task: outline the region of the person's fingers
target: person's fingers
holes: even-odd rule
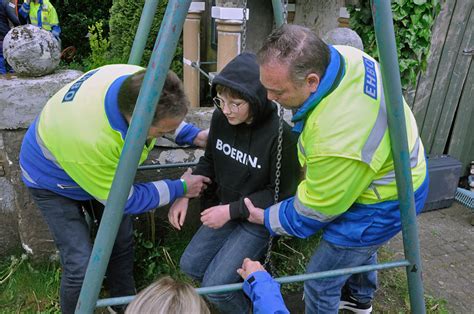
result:
[[[180,227],[177,222],[178,220],[178,215],[180,214],[175,211],[173,215],[172,224],[176,229],[180,230]]]
[[[238,268],[240,269],[237,269],[237,273],[243,278],[244,278],[244,270],[242,268]]]
[[[184,211],[179,217],[179,225],[180,227],[183,226],[186,216],[186,214]]]
[[[188,167],[185,173],[186,174],[192,174],[192,169]]]
[[[202,180],[203,182],[207,183],[211,183],[211,179],[207,177],[203,176],[199,176]]]
[[[249,258],[244,258],[242,265],[242,269],[243,268],[245,269],[247,264],[250,262],[251,262],[253,261]]]
[[[244,198],[244,202],[247,207],[248,210],[250,211],[254,211],[255,209],[255,207],[249,198]]]

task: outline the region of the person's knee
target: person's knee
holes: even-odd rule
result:
[[[201,282],[203,274],[198,274],[195,269],[196,262],[190,255],[185,253],[181,256],[179,265],[182,272],[183,272],[190,277]]]

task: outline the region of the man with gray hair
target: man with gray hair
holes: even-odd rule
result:
[[[249,221],[264,224],[272,235],[287,235],[307,238],[322,229],[324,236],[307,266],[308,273],[376,264],[377,249],[401,230],[400,216],[391,145],[388,131],[382,79],[378,63],[372,57],[353,47],[327,45],[309,29],[295,25],[284,25],[268,36],[258,54],[261,81],[268,91],[267,97],[297,112],[293,115],[294,131],[299,132],[298,149],[299,160],[305,171],[305,177],[298,187],[296,195],[264,210],[254,207],[250,200],[245,200],[250,213]],[[376,271],[305,281],[305,301],[307,313],[335,313],[340,309],[347,309],[357,313],[369,313],[373,310],[371,304],[377,284]],[[417,214],[421,211],[427,196],[428,182],[424,152],[413,114],[405,103],[405,115]]]

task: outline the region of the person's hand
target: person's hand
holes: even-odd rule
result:
[[[230,220],[230,214],[229,205],[220,205],[212,207],[205,210],[201,213],[201,222],[206,226],[210,228],[217,229],[221,227]]]
[[[170,208],[168,214],[168,219],[171,225],[177,229],[180,230],[184,223],[187,212],[189,202],[188,198],[182,197],[184,198],[178,198],[173,204]]]
[[[263,225],[264,223],[264,210],[260,208],[255,207],[251,201],[250,199],[246,198],[244,200],[246,206],[249,211],[249,217],[247,218],[249,222]]]
[[[259,261],[252,261],[251,259],[247,258],[245,258],[241,267],[242,268],[237,269],[237,272],[244,280],[253,273],[257,271],[266,271]]]
[[[206,187],[207,189],[207,184],[211,183],[211,180],[207,177],[200,175],[192,175],[192,171],[191,168],[186,169],[188,170],[180,177],[186,182],[187,187],[187,191],[185,195],[184,196],[188,198],[191,198],[199,196]]]
[[[207,144],[209,129],[207,129],[199,132],[193,141],[193,144],[196,146],[203,148],[205,148]]]

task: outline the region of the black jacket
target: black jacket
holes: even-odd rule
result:
[[[206,195],[217,197],[215,204],[207,203],[206,206],[221,204],[230,204],[230,214],[232,219],[248,218],[248,211],[243,201],[244,197],[249,197],[255,206],[265,208],[273,204],[274,200],[279,119],[276,106],[271,102],[267,100],[266,91],[259,79],[259,70],[255,55],[248,53],[243,53],[232,60],[213,80],[212,97],[216,96],[216,84],[222,85],[238,91],[242,94],[249,103],[253,119],[251,124],[244,123],[234,126],[229,124],[223,113],[218,108],[213,112],[205,155],[201,158],[194,172],[211,178],[215,184],[213,188],[208,188]],[[296,149],[297,135],[292,132],[289,125],[284,121],[282,160],[279,198],[283,199],[295,194],[299,176],[299,168]]]
[[[16,15],[15,10],[15,6],[12,4],[10,4],[9,0],[0,0],[0,41],[3,41],[4,38],[10,29],[9,21],[14,25],[12,26],[16,26],[20,25],[20,23],[17,16]]]

